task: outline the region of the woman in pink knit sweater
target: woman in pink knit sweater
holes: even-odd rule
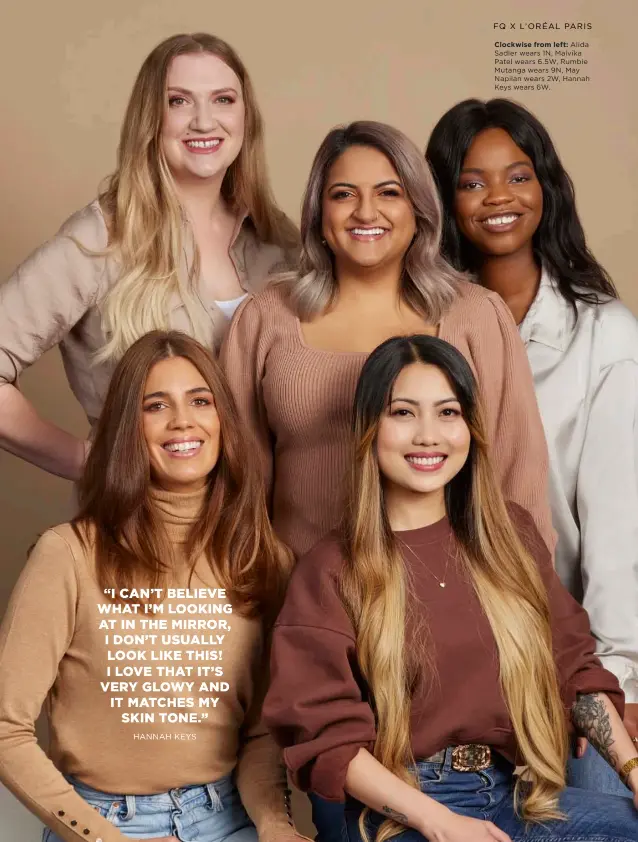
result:
[[[546,493],[547,451],[525,351],[508,308],[497,295],[469,282],[440,257],[441,210],[430,172],[415,145],[397,129],[378,123],[358,122],[330,132],[317,152],[305,194],[302,213],[303,256],[298,272],[246,301],[238,310],[221,351],[221,360],[242,413],[254,431],[269,483],[274,524],[281,538],[298,554],[303,553],[333,527],[340,514],[342,476],[346,466],[353,396],[357,379],[369,352],[390,336],[416,333],[437,335],[455,345],[469,361],[477,377],[487,407],[490,442],[506,495],[532,513],[547,543],[554,544]]]
[[[554,543],[547,497],[547,449],[525,351],[510,312],[499,296],[467,281],[442,258],[440,251],[442,213],[431,174],[417,147],[398,130],[380,123],[358,122],[329,132],[315,157],[304,198],[301,223],[303,251],[299,271],[244,302],[237,312],[221,349],[221,360],[242,416],[251,425],[267,477],[274,528],[299,557],[335,526],[342,512],[342,479],[348,465],[353,398],[358,377],[369,354],[383,341],[394,335],[431,334],[449,341],[463,353],[475,373],[487,412],[488,441],[505,496],[529,511],[550,548]],[[312,814],[322,842],[340,831],[342,809],[314,797]]]

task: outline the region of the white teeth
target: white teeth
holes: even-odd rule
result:
[[[493,217],[484,220],[484,224],[492,226],[505,225],[515,222],[519,215],[513,214]]]
[[[385,229],[381,228],[370,228],[366,229],[360,228],[351,229],[352,233],[357,235],[364,236],[376,236],[381,235],[385,233]]]
[[[170,452],[181,452],[193,450],[197,449],[201,446],[202,442],[200,441],[192,441],[188,442],[167,443],[163,447]]]
[[[202,140],[190,140],[186,141],[186,145],[192,148],[203,148],[207,149],[212,148],[219,145],[221,141],[218,139],[204,141]]]
[[[406,457],[407,462],[413,463],[418,465],[431,466],[441,463],[446,457],[445,456],[425,457],[415,457],[410,456]]]

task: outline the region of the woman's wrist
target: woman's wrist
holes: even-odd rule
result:
[[[444,805],[438,802],[434,799],[422,793],[424,801],[423,809],[420,813],[418,824],[413,824],[414,829],[416,830],[428,840],[435,840],[439,838],[440,832],[449,817],[451,811]]]
[[[74,461],[74,468],[73,475],[68,478],[75,482],[79,481],[83,474],[86,462],[91,446],[90,440],[86,439],[77,439],[76,455]]]
[[[261,824],[256,828],[259,842],[276,842],[280,839],[296,835],[296,829],[284,815],[274,820]]]
[[[631,770],[631,771],[627,777],[625,782],[628,788],[636,795],[638,795],[638,766]]]

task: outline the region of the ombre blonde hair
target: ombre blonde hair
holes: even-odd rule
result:
[[[515,529],[491,465],[476,382],[468,363],[454,347],[433,336],[394,337],[379,346],[365,362],[355,396],[355,452],[344,526],[346,561],[341,583],[343,601],[354,625],[359,666],[371,692],[377,725],[374,757],[399,778],[418,788],[411,745],[410,720],[411,696],[417,670],[426,682],[437,678],[428,672],[427,642],[419,657],[406,657],[406,617],[411,608],[410,589],[402,556],[390,526],[384,500],[383,480],[376,456],[376,435],[389,403],[396,378],[405,366],[422,363],[436,366],[445,374],[456,396],[472,437],[467,462],[445,488],[446,511],[458,545],[458,563],[471,581],[494,634],[499,656],[501,686],[526,770],[526,790],[519,777],[515,791],[515,808],[526,821],[535,822],[564,818],[558,808],[558,794],[564,786],[568,746],[567,725],[553,653],[547,594],[536,564]],[[406,828],[389,819],[381,826],[375,842],[382,842]],[[360,830],[367,841],[364,810],[360,822]]]
[[[266,170],[262,119],[249,76],[239,56],[225,41],[208,33],[175,35],[161,42],[146,58],[136,79],[122,125],[116,169],[99,198],[109,229],[109,253],[117,257],[121,274],[103,303],[103,322],[107,343],[97,356],[102,360],[119,358],[142,335],[154,329],[167,329],[170,299],[176,292],[184,304],[195,338],[204,341],[206,334],[194,289],[199,270],[199,255],[177,195],[173,179],[162,149],[161,132],[166,100],[166,77],[172,60],[179,55],[205,53],[218,57],[232,69],[240,80],[245,110],[245,136],[239,155],[229,168],[222,183],[221,194],[232,211],[248,213],[261,241],[289,248],[297,238],[295,227],[278,208],[272,196]],[[194,257],[186,273],[179,271],[184,259],[185,234],[191,242]]]
[[[415,214],[416,233],[405,256],[401,293],[405,301],[428,321],[437,323],[455,298],[459,281],[468,279],[451,266],[441,254],[443,212],[433,177],[423,156],[414,143],[398,129],[383,123],[371,121],[358,121],[331,130],[321,144],[315,156],[304,195],[301,217],[302,252],[298,271],[287,276],[292,282],[291,300],[301,320],[308,320],[320,313],[333,301],[337,289],[332,253],[322,236],[322,201],[330,168],[347,149],[356,146],[372,147],[385,155],[396,171]]]

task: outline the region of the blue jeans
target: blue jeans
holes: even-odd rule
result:
[[[312,819],[317,831],[316,842],[342,842],[346,839],[345,830],[345,816],[343,803],[328,801],[309,791],[308,795],[312,808]]]
[[[513,767],[504,760],[497,758],[492,766],[481,772],[458,772],[451,769],[451,750],[447,749],[444,761],[417,763],[421,790],[459,815],[492,822],[511,837],[512,842],[616,842],[638,842],[638,812],[630,799],[571,788],[566,788],[560,796],[560,808],[568,817],[566,821],[552,821],[542,825],[527,826],[513,811]],[[345,813],[348,842],[361,842],[358,820],[363,805],[350,799],[346,804]],[[424,837],[416,831],[408,829],[395,838],[404,842],[424,842]],[[370,835],[373,839],[384,818],[380,814],[371,812],[369,827]]]
[[[617,774],[592,746],[588,745],[584,756],[580,760],[570,756],[567,769],[567,782],[569,786],[618,796],[632,797],[631,791],[626,787]]]
[[[106,794],[90,788],[75,780],[70,781],[80,796],[126,836],[136,839],[173,836],[184,842],[257,842],[257,833],[242,804],[232,778],[228,776],[214,783],[171,790],[166,793],[145,796]],[[44,829],[42,842],[62,842],[51,830]]]

